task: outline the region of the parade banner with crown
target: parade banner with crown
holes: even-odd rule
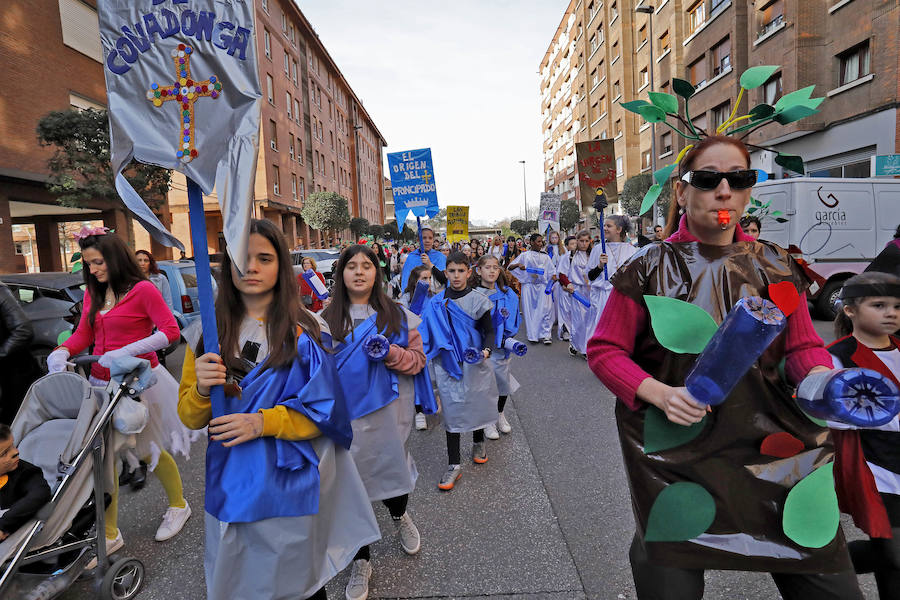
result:
[[[436,215],[439,211],[431,152],[430,148],[426,148],[387,154],[397,226],[401,232],[407,216],[411,213],[419,219]]]
[[[184,247],[162,224],[121,174],[132,159],[182,172],[206,194],[211,194],[215,186],[223,216],[225,237],[233,258],[241,265],[244,259],[257,159],[261,93],[257,69],[252,0],[219,1],[211,0],[98,0],[98,9],[109,110],[112,167],[116,175],[115,186],[124,203],[154,238],[166,245]],[[204,235],[196,244],[206,246]]]

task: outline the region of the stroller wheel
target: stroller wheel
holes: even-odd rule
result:
[[[101,600],[128,600],[135,597],[144,583],[145,571],[144,565],[140,560],[133,558],[123,558],[113,563],[106,573],[101,583],[100,596]]]

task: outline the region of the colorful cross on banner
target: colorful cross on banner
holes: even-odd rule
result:
[[[178,78],[173,85],[166,87],[161,87],[156,83],[152,83],[146,97],[157,107],[162,106],[164,102],[172,100],[178,102],[182,110],[182,123],[180,141],[177,147],[176,157],[185,163],[189,162],[199,154],[194,145],[195,138],[194,131],[194,102],[201,97],[208,96],[215,99],[221,94],[222,86],[215,76],[211,76],[207,81],[196,82],[191,79],[190,64],[190,56],[193,51],[193,47],[180,43],[171,53]]]

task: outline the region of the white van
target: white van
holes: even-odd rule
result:
[[[761,239],[774,242],[789,250],[804,266],[815,283],[808,294],[821,318],[833,319],[838,294],[844,280],[863,271],[868,264],[889,242],[900,224],[900,180],[880,178],[819,178],[801,177],[763,182],[754,187],[752,196],[763,204],[772,201],[767,211],[763,211]],[[787,222],[780,223],[767,213],[780,210]]]

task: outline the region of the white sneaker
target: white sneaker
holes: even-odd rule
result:
[[[366,600],[368,596],[368,585],[372,572],[372,568],[369,561],[364,559],[357,559],[352,562],[351,576],[345,589],[345,596],[346,600]]]
[[[493,424],[489,424],[484,429],[484,434],[487,439],[496,440],[500,438],[497,427]]]
[[[399,520],[395,521],[398,528],[398,532],[401,546],[406,554],[413,555],[419,552],[421,545],[421,540],[419,532],[408,512],[405,512]]]
[[[161,542],[172,538],[180,532],[191,515],[191,510],[189,505],[186,500],[184,508],[169,507],[166,512],[160,525],[155,535],[155,540]]]
[[[511,432],[511,426],[505,416],[503,412],[500,412],[498,417],[497,428],[501,433],[507,434]]]
[[[117,529],[115,538],[113,539],[105,538],[107,559],[114,553],[124,547],[124,541],[120,530]],[[84,570],[89,571],[97,568],[98,562],[96,555],[86,566]]]
[[[418,430],[427,430],[427,422],[426,417],[424,413],[415,413],[415,428]]]

